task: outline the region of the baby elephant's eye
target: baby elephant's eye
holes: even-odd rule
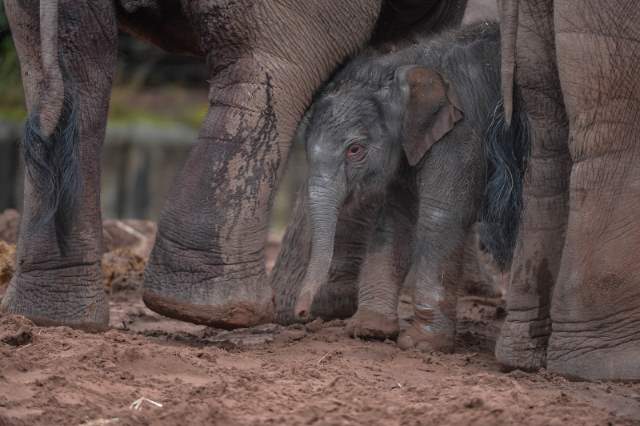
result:
[[[356,143],[354,143],[348,147],[346,154],[347,158],[351,161],[357,161],[362,159],[364,155],[365,151],[365,149],[363,145]]]

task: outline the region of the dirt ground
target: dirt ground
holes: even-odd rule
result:
[[[243,425],[247,424],[338,425],[362,424],[375,425],[623,425],[640,424],[640,384],[571,382],[549,373],[501,372],[490,354],[465,350],[449,355],[398,350],[394,342],[357,341],[345,336],[343,320],[285,327],[270,325],[230,332],[165,319],[146,309],[140,300],[139,289],[147,242],[133,244],[135,249],[123,248],[114,243],[105,257],[105,283],[111,294],[111,330],[101,334],[90,334],[63,327],[41,328],[18,316],[0,316],[0,425],[195,425],[204,424]],[[11,265],[2,267],[3,258],[12,256],[12,246],[0,243],[0,285],[11,272]],[[146,227],[130,223],[115,228],[136,232]],[[270,257],[278,250],[272,246]]]

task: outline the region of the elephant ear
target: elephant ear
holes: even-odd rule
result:
[[[414,166],[421,160],[431,147],[453,129],[456,123],[463,118],[461,105],[452,88],[438,72],[432,69],[420,66],[407,66],[397,69],[395,76],[395,83],[401,97],[404,108],[401,135],[403,148],[410,165]]]

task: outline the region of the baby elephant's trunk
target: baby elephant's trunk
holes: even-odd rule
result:
[[[326,281],[328,277],[332,260],[336,227],[339,211],[339,206],[343,203],[343,191],[335,190],[336,182],[327,178],[319,177],[310,179],[309,190],[309,210],[312,233],[311,255],[302,287],[298,296],[294,312],[295,317],[300,320],[307,320],[310,316],[311,305],[319,289]]]

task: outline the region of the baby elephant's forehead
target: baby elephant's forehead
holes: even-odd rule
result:
[[[322,98],[317,102],[312,124],[314,129],[318,130],[322,129],[326,131],[345,131],[350,128],[356,127],[363,124],[362,122],[363,118],[371,113],[369,104],[364,97],[347,93],[342,94],[328,95]]]

